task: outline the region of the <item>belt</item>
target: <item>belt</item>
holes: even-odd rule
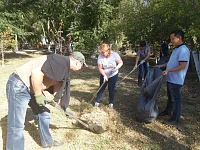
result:
[[[13,75],[12,76],[21,81],[22,81],[18,74],[15,72],[11,74]]]

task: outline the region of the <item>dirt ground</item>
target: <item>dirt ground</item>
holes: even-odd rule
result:
[[[102,98],[100,108],[93,108],[94,101],[91,102],[92,97],[98,88],[99,81],[98,77],[99,75],[96,64],[97,60],[95,59],[87,58],[87,63],[89,67],[75,73],[76,72],[71,73],[71,99],[70,106],[74,114],[74,115],[88,123],[96,124],[102,126],[105,131],[101,134],[97,134],[89,130],[80,124],[75,120],[67,117],[60,111],[48,105],[51,111],[51,121],[50,130],[55,140],[59,140],[64,142],[64,145],[60,147],[53,147],[48,149],[55,150],[136,150],[167,150],[171,149],[176,150],[186,150],[190,149],[195,150],[200,150],[200,125],[199,121],[200,115],[199,84],[196,72],[188,72],[185,83],[182,89],[182,110],[181,123],[177,126],[169,126],[164,124],[163,121],[167,120],[167,117],[158,117],[155,122],[148,124],[136,122],[135,118],[136,110],[140,93],[140,89],[137,85],[137,70],[123,81],[116,88],[114,109],[108,108],[108,90],[105,91]],[[0,142],[0,149],[5,149],[6,141],[7,119],[7,101],[5,91],[6,84],[8,77],[13,71],[17,67],[31,59],[40,55],[43,53],[29,54],[19,53],[21,54],[6,54],[5,67],[0,69],[0,120],[0,133],[1,137]],[[38,131],[38,125],[30,108],[28,108],[27,113],[24,132],[25,140],[25,149],[28,150],[43,149],[40,145],[40,141]],[[122,55],[124,63],[123,67],[120,69],[119,80],[120,80],[132,70],[135,62],[135,58],[132,54]],[[167,99],[166,94],[166,84],[163,82],[157,101],[158,107],[161,112],[165,107]],[[155,65],[155,59],[150,59],[150,66]],[[47,94],[48,99],[53,98]]]

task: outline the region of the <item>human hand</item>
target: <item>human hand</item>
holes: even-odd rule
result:
[[[114,72],[118,71],[118,68],[116,67],[111,70],[111,74],[116,73]]]
[[[45,106],[45,103],[46,97],[42,94],[38,95],[35,95],[36,103],[40,106]]]
[[[105,74],[104,78],[104,82],[108,81],[108,78]]]
[[[169,71],[168,70],[164,70],[162,73],[163,75],[167,75]]]
[[[137,64],[136,63],[133,69],[134,71],[137,67]]]
[[[140,64],[143,64],[145,61],[146,60],[141,60]]]

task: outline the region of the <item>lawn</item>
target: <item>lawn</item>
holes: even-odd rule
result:
[[[171,150],[188,150],[186,149],[200,150],[200,121],[199,123],[200,115],[199,98],[200,94],[199,89],[200,88],[197,75],[195,72],[188,72],[185,83],[182,89],[182,99],[183,103],[181,122],[179,126],[169,126],[164,124],[163,121],[169,118],[165,117],[158,117],[155,122],[150,124],[140,123],[135,120],[135,116],[138,102],[138,98],[140,94],[140,89],[137,85],[137,70],[123,81],[116,89],[114,109],[108,109],[108,94],[107,89],[104,93],[99,108],[93,108],[94,101],[90,102],[94,94],[98,89],[99,80],[98,77],[99,75],[95,59],[87,58],[87,64],[90,66],[78,72],[71,72],[71,99],[70,106],[74,114],[80,118],[90,123],[95,123],[101,125],[106,131],[101,134],[94,133],[88,130],[74,120],[67,117],[60,111],[48,105],[51,111],[51,124],[50,129],[54,139],[64,141],[64,146],[49,149],[56,150]],[[5,149],[6,141],[7,119],[7,102],[5,89],[7,80],[9,76],[14,70],[17,67],[34,58],[44,53],[19,53],[17,54],[9,53],[5,55],[5,67],[0,69],[0,120],[0,132],[1,136],[0,143],[0,149]],[[38,129],[38,125],[30,108],[28,108],[27,113],[24,132],[25,138],[25,150],[41,150]],[[119,73],[119,80],[121,79],[131,71],[134,65],[135,59],[134,55],[123,55],[122,57],[124,64]],[[166,85],[164,81],[157,99],[160,112],[165,108],[167,99],[166,92]],[[155,63],[155,60],[151,59],[150,64],[152,67]],[[47,94],[48,99],[53,97]]]

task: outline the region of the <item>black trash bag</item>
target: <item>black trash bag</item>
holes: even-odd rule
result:
[[[139,103],[137,109],[136,116],[136,120],[140,122],[149,123],[153,122],[157,118],[159,111],[158,112],[158,107],[156,103],[157,96],[162,84],[163,77],[162,74],[162,70],[158,68],[154,68],[150,70],[149,70],[144,81],[143,85],[142,85],[139,99]]]
[[[164,56],[163,55],[159,61],[158,61],[156,65],[161,65],[167,63],[169,61],[169,57]],[[162,67],[160,68],[162,71],[166,70],[166,67]]]

